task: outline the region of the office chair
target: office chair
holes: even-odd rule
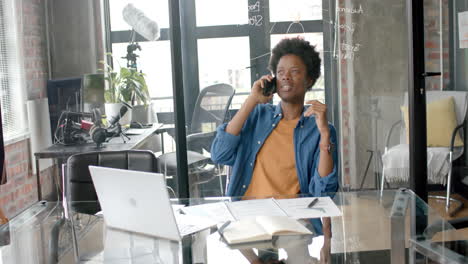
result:
[[[217,126],[227,121],[227,114],[233,97],[235,93],[234,88],[228,84],[216,84],[207,87],[201,90],[196,102],[190,125],[187,134],[187,161],[189,169],[189,183],[192,197],[199,197],[198,185],[209,182],[217,176],[219,180],[221,196],[224,192],[221,176],[219,177],[220,166],[213,163],[209,155],[211,144],[215,136]],[[159,166],[165,175],[175,175],[177,167],[176,152],[164,153],[158,157]]]
[[[159,172],[157,159],[152,151],[136,150],[127,150],[125,151],[104,151],[76,154],[69,157],[67,161],[67,166],[65,179],[66,185],[64,189],[64,197],[68,202],[91,201],[97,201],[98,199],[89,171],[88,166],[93,165],[121,169],[149,172]],[[73,206],[72,209],[77,212],[89,214],[94,214],[101,210],[97,203],[95,207],[89,207],[83,208],[79,206]]]
[[[463,154],[464,146],[463,130],[466,125],[466,115],[468,107],[468,92],[462,91],[428,91],[426,94],[426,100],[427,104],[446,98],[453,97],[455,106],[455,112],[457,124],[453,131],[449,131],[446,136],[451,136],[450,146],[444,147],[427,147],[428,163],[428,181],[432,183],[441,184],[446,184],[446,196],[429,196],[430,198],[445,199],[446,205],[446,211],[451,217],[464,206],[462,202],[454,198],[450,198],[452,179],[452,173],[453,161],[457,159]],[[403,122],[400,120],[392,125],[387,135],[384,153],[382,156],[383,169],[382,170],[382,178],[380,183],[381,195],[383,191],[385,181],[393,181],[408,180],[409,176],[409,147],[406,141],[406,130]],[[399,144],[390,147],[389,143],[393,132],[399,128],[400,133]],[[460,135],[463,141],[463,145],[459,146],[455,146],[455,141]],[[451,212],[449,211],[451,200],[459,205]],[[404,106],[408,106],[408,94],[406,93],[404,99]],[[428,135],[434,131],[427,131]]]
[[[75,202],[98,201],[98,199],[92,180],[88,167],[90,165],[148,172],[159,172],[157,158],[151,151],[139,150],[127,150],[123,151],[102,151],[76,154],[69,157],[67,161],[64,177],[64,189],[63,198],[65,202],[65,218],[71,226],[73,244],[75,259],[79,259],[78,241],[75,226],[75,221],[73,215],[69,215],[71,211],[83,214],[93,215],[101,210],[99,203],[93,204],[72,204]]]

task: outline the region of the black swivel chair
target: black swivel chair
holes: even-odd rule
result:
[[[199,196],[198,189],[198,185],[209,182],[219,175],[219,169],[211,160],[209,154],[212,142],[216,134],[216,127],[227,121],[227,114],[233,97],[235,93],[234,88],[228,84],[215,84],[202,89],[197,99],[192,118],[187,134],[187,161],[189,169],[189,181],[192,198]],[[164,153],[157,158],[162,172],[166,175],[176,175],[177,160],[175,151],[170,153]],[[221,177],[219,177],[221,194],[222,196],[224,190]]]
[[[65,173],[65,183],[63,196],[66,200],[67,212],[71,211],[86,214],[95,214],[101,210],[99,203],[93,204],[89,203],[73,204],[75,202],[98,201],[97,196],[88,167],[90,165],[132,170],[150,172],[159,172],[157,159],[153,152],[144,150],[127,150],[125,151],[105,151],[84,153],[76,154],[68,158]],[[78,260],[79,256],[78,246],[74,220],[74,216],[65,214],[65,215],[71,227],[75,259]],[[55,236],[59,235],[58,228],[64,223],[60,223],[56,229]],[[51,248],[56,249],[58,245],[51,245]],[[53,259],[57,260],[57,255],[55,251],[55,256]]]
[[[151,172],[159,172],[157,159],[152,151],[136,150],[127,150],[125,151],[108,151],[84,153],[77,154],[69,157],[67,161],[65,195],[68,202],[91,201],[97,201],[97,195],[89,171],[88,166],[93,165],[121,169]],[[95,207],[87,207],[74,206],[73,210],[77,212],[89,214],[94,214],[101,210],[97,203]]]

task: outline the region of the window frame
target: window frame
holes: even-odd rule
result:
[[[189,197],[188,169],[187,164],[185,130],[186,120],[191,120],[191,115],[195,102],[200,90],[199,86],[198,65],[197,40],[203,38],[209,38],[230,37],[247,34],[251,43],[250,48],[250,54],[264,54],[270,52],[270,37],[266,38],[265,27],[256,27],[256,30],[251,30],[248,25],[225,25],[205,27],[196,27],[195,0],[175,1],[169,0],[170,25],[176,26],[170,29],[162,28],[160,40],[169,40],[169,33],[174,34],[174,38],[181,43],[171,43],[172,64],[172,69],[177,71],[172,73],[173,81],[173,93],[181,95],[176,97],[171,97],[174,101],[174,113],[158,113],[159,122],[166,123],[176,123],[176,141],[178,169],[177,174],[179,188],[179,197]],[[337,78],[331,73],[336,71],[337,63],[332,60],[330,52],[324,52],[324,69],[332,69],[324,72],[325,99],[328,104],[333,103],[329,97],[339,94],[337,90]],[[117,41],[128,42],[130,31],[118,33],[111,32],[110,25],[110,15],[109,0],[104,0],[106,45],[107,50],[112,51],[112,44]],[[315,32],[323,32],[324,50],[330,50],[336,36],[332,26],[324,27],[321,19],[309,22],[314,24]],[[333,1],[322,0],[323,14],[333,22],[335,18]],[[329,113],[329,121],[336,124],[337,129],[339,129],[339,120],[334,118],[339,116],[339,106],[335,103],[329,108],[334,115]],[[264,55],[256,68],[267,72],[268,57]],[[287,22],[277,22],[280,26],[268,33],[270,34],[281,30],[281,24],[289,25],[292,21]],[[264,11],[268,8],[263,8],[264,21],[269,21],[269,13]],[[251,71],[251,76],[256,77],[260,76],[261,70]],[[266,40],[267,45],[262,46],[259,41],[263,36]],[[256,4],[256,0],[248,0],[248,5]],[[136,41],[146,41],[136,34]],[[308,25],[303,31],[312,32]],[[123,41],[119,35],[126,37]],[[257,78],[251,78],[252,83]],[[157,96],[151,100],[158,100]],[[333,97],[336,101],[339,98]],[[177,101],[183,102],[183,104],[178,103]]]
[[[234,25],[196,26],[196,0],[188,0],[180,2],[182,42],[182,54],[184,62],[184,84],[186,120],[191,120],[191,116],[188,115],[194,107],[196,99],[200,91],[199,81],[198,40],[203,39],[237,37],[249,37],[250,52],[249,57],[254,58],[263,54],[269,53],[271,49],[270,36],[276,34],[284,34],[287,30],[292,21],[271,22],[269,14],[269,1],[265,0],[260,11],[252,13],[246,8],[246,14],[250,15],[262,15],[264,23],[260,26],[251,26],[247,24],[241,25]],[[324,41],[323,46],[325,50],[331,50],[332,37],[333,29],[325,30],[332,27],[324,27],[323,20],[304,20],[300,21],[304,28],[304,32],[297,27],[292,27],[289,33],[322,33]],[[324,69],[324,79],[325,101],[331,103],[333,92],[330,90],[336,89],[335,80],[332,79],[330,58],[331,54],[325,52],[323,57]],[[267,69],[269,56],[261,56],[260,58],[251,61],[250,76],[251,74],[251,84],[261,76],[269,73]],[[111,31],[110,24],[110,20],[108,17],[108,25],[109,39],[108,50],[112,50],[112,44],[117,43],[127,43],[130,38],[131,31]],[[170,40],[169,32],[169,28],[161,28],[161,37],[156,41],[165,41]],[[172,99],[173,97],[151,97],[152,101]],[[322,0],[323,10],[329,10],[329,1]],[[147,41],[137,33],[135,40],[139,42]],[[276,24],[269,33],[266,26],[272,23]],[[243,96],[248,95],[248,92],[239,92],[234,96]],[[248,0],[248,5],[254,5],[258,0]],[[109,8],[106,8],[107,16],[110,16]]]

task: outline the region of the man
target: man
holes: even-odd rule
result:
[[[228,196],[261,197],[307,193],[317,197],[336,192],[338,188],[336,134],[334,127],[328,123],[325,105],[316,100],[306,102],[309,106],[304,106],[305,94],[313,85],[320,75],[320,58],[314,47],[301,38],[283,39],[272,51],[269,66],[270,71],[276,75],[275,80],[271,75],[263,76],[254,83],[250,94],[240,109],[229,123],[219,126],[210,152],[213,162],[233,166],[227,193]],[[275,81],[281,102],[275,106],[268,103],[274,95],[265,96],[262,92],[266,82]],[[316,234],[325,234],[325,241],[330,241],[331,235],[330,218],[323,218],[323,231],[322,223],[316,220],[312,221]],[[252,263],[276,263],[271,261],[267,261],[261,256],[256,256],[253,251],[245,250],[243,254]],[[322,249],[323,257],[329,253],[329,243],[325,243]],[[267,257],[271,254],[263,254]]]
[[[3,213],[0,207],[0,226],[7,223],[8,221],[8,220],[4,214]]]
[[[310,90],[320,74],[320,58],[313,46],[303,39],[295,38],[283,40],[273,49],[269,67],[276,77],[277,92],[282,101],[276,106],[267,103],[271,100],[273,95],[265,96],[261,93],[266,81],[273,81],[273,76],[263,76],[254,83],[250,94],[240,109],[230,122],[219,127],[211,151],[212,159],[217,163],[229,165],[233,167],[227,193],[228,196],[263,197],[278,195],[293,195],[301,193],[308,193],[318,197],[338,189],[337,170],[336,132],[333,126],[329,124],[326,115],[326,105],[314,100],[306,102],[310,107],[304,107],[305,93]]]

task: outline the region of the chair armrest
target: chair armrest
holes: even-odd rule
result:
[[[214,138],[216,134],[216,130],[212,132],[208,132],[194,133],[187,136],[187,149],[193,151],[200,153],[203,153],[203,150],[210,152],[211,145]]]
[[[386,142],[385,144],[385,148],[386,150],[389,146],[389,142],[394,129],[398,126],[401,126],[402,122],[402,120],[398,120],[400,121],[395,122],[391,127],[387,135],[385,142]]]
[[[450,143],[450,151],[453,152],[454,147],[454,143],[456,135],[459,129],[463,128],[464,126],[465,128],[466,122],[465,120],[464,122],[456,127],[452,133],[452,135]]]
[[[216,131],[211,131],[213,132],[208,132],[194,133],[187,136],[187,143],[188,143],[194,140],[202,140],[212,138],[214,138],[216,134]]]
[[[165,124],[161,127],[159,128],[154,132],[157,134],[159,134],[167,132],[169,133],[170,132],[175,131],[175,126],[172,124]]]

